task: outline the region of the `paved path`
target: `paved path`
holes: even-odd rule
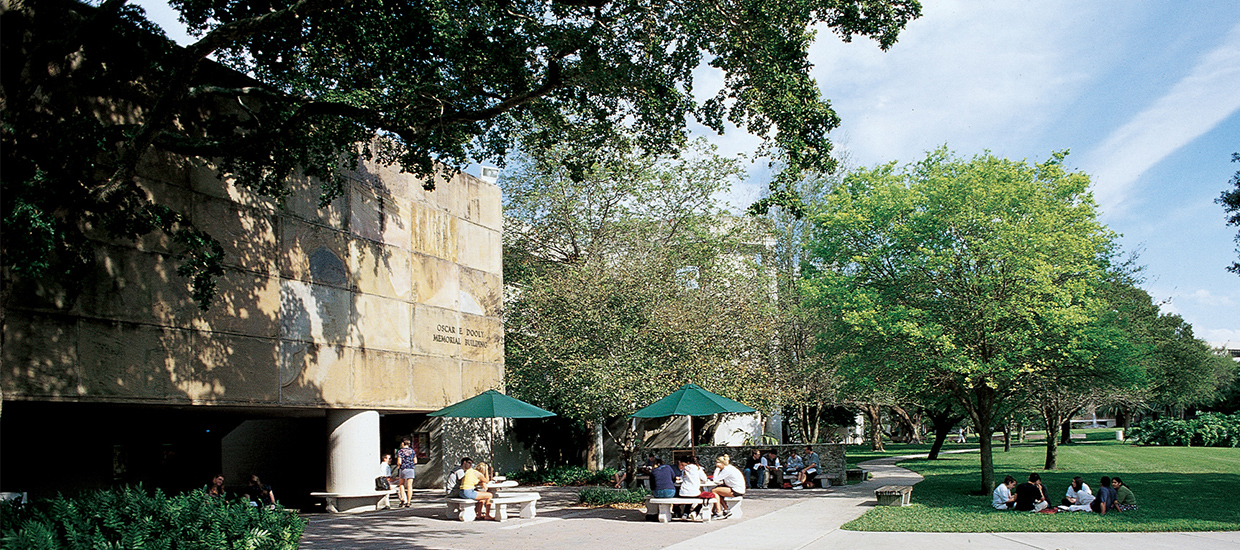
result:
[[[745,519],[705,523],[675,522],[664,524],[644,521],[644,509],[576,508],[576,488],[534,487],[541,495],[537,519],[512,519],[505,523],[483,522],[462,523],[445,519],[439,494],[429,491],[419,493],[412,508],[349,516],[307,515],[309,522],[300,548],[309,550],[332,549],[445,549],[462,550],[507,548],[598,549],[616,550],[729,548],[751,550],[767,550],[865,548],[902,550],[991,549],[1095,550],[1101,548],[1168,550],[1240,550],[1240,532],[1170,533],[930,533],[845,531],[838,528],[875,506],[874,488],[889,484],[915,484],[922,476],[894,465],[904,456],[866,462],[861,465],[875,474],[873,481],[829,489],[751,491],[745,499]]]

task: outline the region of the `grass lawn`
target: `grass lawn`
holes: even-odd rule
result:
[[[1011,452],[1003,453],[1001,443],[994,452],[996,479],[1011,475],[1023,482],[1031,472],[1039,472],[1056,505],[1075,474],[1082,476],[1096,494],[1099,476],[1119,474],[1135,493],[1140,508],[1137,512],[1107,514],[1077,513],[1042,514],[998,511],[990,507],[990,495],[976,496],[980,484],[979,459],[977,453],[945,454],[938,460],[915,459],[899,463],[927,478],[914,487],[911,507],[878,507],[842,527],[849,530],[876,531],[970,532],[1189,531],[1240,530],[1240,500],[1233,495],[1240,484],[1240,448],[1139,447],[1114,442],[1114,430],[1109,430],[1111,441],[1098,436],[1088,438],[1088,442],[1059,447],[1059,470],[1042,471],[1046,448],[1041,444],[1014,445]],[[885,453],[848,449],[848,463],[879,457],[927,452],[929,445],[890,445]],[[975,447],[976,443],[944,448],[948,450]]]

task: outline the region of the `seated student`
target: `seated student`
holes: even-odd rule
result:
[[[743,473],[748,487],[757,487],[761,485],[763,476],[765,474],[760,452],[754,448],[745,463]]]
[[[651,480],[652,496],[655,498],[671,498],[676,495],[675,470],[663,462],[661,458],[657,457],[651,457],[654,467],[650,474]]]
[[[276,501],[274,495],[270,486],[263,484],[258,475],[251,475],[250,481],[247,487],[246,492],[253,506],[257,506],[274,507]]]
[[[1001,484],[996,487],[992,494],[992,505],[995,509],[1002,510],[1011,510],[1017,498],[1012,494],[1012,490],[1017,486],[1016,480],[1012,476],[1008,475]]]
[[[1114,510],[1116,503],[1116,491],[1112,486],[1111,479],[1107,476],[1100,477],[1100,485],[1099,492],[1095,499],[1090,504],[1092,511],[1105,515],[1108,510]]]
[[[796,489],[803,488],[806,483],[815,479],[819,470],[820,464],[820,459],[818,454],[811,449],[813,448],[808,445],[804,447],[805,452],[804,467],[799,471],[797,481],[792,488]]]
[[[789,477],[795,477],[803,467],[803,460],[794,449],[789,456],[786,466],[785,475]]]
[[[678,459],[678,465],[681,472],[678,496],[689,498],[702,498],[704,494],[702,487],[707,480],[705,472],[698,464],[695,456],[687,455]],[[685,508],[682,513],[673,515],[687,517],[699,512],[701,508],[700,504],[690,509]],[[713,499],[713,494],[709,497]]]
[[[746,485],[744,476],[735,466],[731,465],[729,455],[725,454],[717,457],[716,464],[716,469],[713,475],[714,481],[719,484],[711,490],[716,496],[715,507],[718,511],[716,516],[726,518],[732,516],[724,497],[742,496],[746,490]]]
[[[1016,501],[1013,509],[1019,511],[1033,511],[1037,512],[1046,508],[1048,503],[1041,485],[1040,476],[1036,472],[1029,475],[1029,481],[1021,484],[1016,488]]]
[[[460,498],[476,500],[475,513],[478,518],[486,520],[496,520],[490,513],[489,501],[494,495],[487,491],[487,484],[490,480],[491,472],[487,464],[480,462],[472,469],[465,471],[460,487]]]
[[[465,472],[469,470],[473,467],[473,461],[468,457],[462,457],[460,461],[460,467],[451,473],[446,480],[445,490],[447,498],[460,498],[460,485],[465,475]]]
[[[1073,478],[1062,500],[1062,504],[1059,508],[1065,511],[1090,511],[1090,504],[1095,498],[1091,490],[1088,485],[1084,483],[1082,477],[1078,476]]]
[[[760,464],[765,468],[765,472],[768,474],[769,478],[760,485],[761,488],[766,488],[771,480],[782,485],[782,472],[780,463],[777,455],[774,450],[769,450],[767,455],[761,458]]]
[[[1112,487],[1116,492],[1115,510],[1123,512],[1130,511],[1136,511],[1138,507],[1135,496],[1129,487],[1122,482],[1121,478],[1117,477],[1112,477]]]

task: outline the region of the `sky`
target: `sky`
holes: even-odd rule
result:
[[[1166,311],[1179,314],[1193,326],[1195,336],[1217,345],[1240,346],[1240,277],[1224,270],[1236,258],[1236,227],[1226,227],[1222,207],[1214,202],[1240,168],[1230,157],[1240,150],[1240,2],[1124,0],[1038,1],[924,0],[922,17],[910,23],[887,53],[865,38],[846,44],[827,29],[820,29],[810,54],[815,80],[843,122],[830,136],[850,166],[869,166],[894,161],[902,164],[924,158],[925,152],[944,145],[964,158],[987,151],[1000,157],[1040,163],[1056,151],[1069,150],[1066,166],[1089,174],[1103,222],[1117,233],[1125,253],[1136,252],[1145,268],[1143,286]],[[749,176],[724,199],[741,209],[760,197],[771,176],[763,161],[750,165]],[[171,10],[159,0],[141,0],[150,17],[181,44],[189,41]],[[724,154],[751,153],[757,148],[758,139],[734,129],[721,136],[708,135]],[[712,96],[721,78],[705,67],[696,74],[695,91]]]

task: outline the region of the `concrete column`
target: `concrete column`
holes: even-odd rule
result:
[[[379,456],[380,443],[379,414],[373,410],[327,410],[328,457],[327,480],[327,492],[342,495],[363,495],[375,492],[374,484]],[[337,498],[336,508],[339,512],[362,511],[359,507],[366,507],[368,501],[370,510],[374,510],[375,498],[357,499]]]

